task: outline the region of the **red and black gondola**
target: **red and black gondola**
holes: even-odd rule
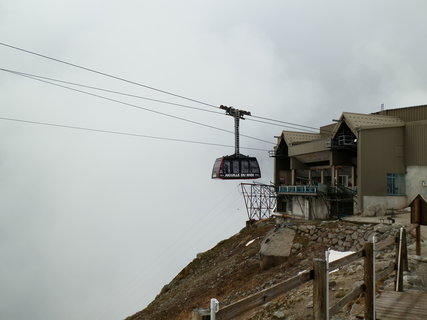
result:
[[[212,172],[212,179],[221,179],[225,180],[240,179],[256,179],[261,178],[261,173],[257,158],[240,154],[239,147],[239,120],[244,119],[244,115],[251,115],[250,112],[221,105],[220,108],[226,111],[226,115],[232,116],[234,118],[235,128],[235,152],[233,155],[229,155],[217,158],[214,164]]]
[[[214,164],[212,172],[212,179],[221,179],[225,180],[238,179],[256,179],[261,178],[261,173],[259,165],[257,159],[253,157],[241,155],[230,155],[217,158]]]

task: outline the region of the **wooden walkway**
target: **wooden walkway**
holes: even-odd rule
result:
[[[388,291],[383,292],[376,302],[376,315],[377,319],[389,319],[391,320],[396,319],[400,320],[407,319],[415,320],[422,319],[422,320],[427,319],[427,292],[413,290],[404,292]]]

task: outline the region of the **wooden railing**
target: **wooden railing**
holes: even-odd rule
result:
[[[408,269],[408,260],[406,238],[406,233],[415,229],[418,225],[413,224],[408,227],[404,228],[402,235],[402,245],[399,247],[400,239],[400,232],[395,236],[391,236],[384,240],[375,244],[372,242],[366,242],[363,249],[359,251],[329,263],[329,269],[326,260],[322,259],[314,259],[313,264],[313,269],[304,271],[293,277],[268,288],[237,301],[220,309],[215,316],[217,320],[228,320],[254,309],[290,291],[313,279],[313,316],[315,320],[326,319],[342,310],[343,306],[355,299],[363,292],[365,297],[365,319],[371,320],[375,319],[374,312],[376,283],[386,278],[396,269],[396,287],[402,290],[403,286],[403,271]],[[361,258],[364,258],[364,275],[363,284],[355,288],[332,306],[328,306],[328,276],[329,272],[347,265]],[[392,245],[396,245],[396,260],[379,273],[375,273],[375,252],[383,250]],[[205,320],[210,319],[210,314],[208,309],[195,309],[192,314],[192,320]],[[396,268],[399,264],[400,268]]]

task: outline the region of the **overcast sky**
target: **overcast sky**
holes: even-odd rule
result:
[[[218,106],[223,104],[251,111],[253,115],[317,127],[329,123],[344,111],[368,113],[378,111],[382,102],[388,108],[427,104],[427,26],[425,1],[164,1],[116,1],[0,0],[0,42],[19,47]],[[199,253],[241,229],[247,218],[238,182],[216,181],[209,179],[215,157],[233,153],[233,148],[191,144],[60,128],[0,120],[0,318],[46,320],[100,319],[105,320],[122,319],[144,308],[175,275]],[[0,117],[229,145],[235,142],[232,134],[156,114],[0,71]],[[217,111],[211,107],[163,94],[5,47],[0,45],[1,68],[39,75]],[[231,117],[122,96],[96,92],[121,101],[228,130],[234,130]],[[241,137],[241,146],[265,150],[272,149],[275,138],[285,128],[244,120],[240,132],[272,143]],[[257,155],[264,175],[260,182],[269,183],[272,179],[273,163],[267,152],[242,149],[242,153]]]

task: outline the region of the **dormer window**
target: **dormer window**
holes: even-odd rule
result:
[[[342,134],[337,136],[337,142],[339,146],[348,146],[353,145],[355,144],[357,140],[354,136],[355,135],[349,134]]]
[[[338,131],[332,141],[332,147],[339,148],[349,148],[353,149],[356,146],[357,142],[357,138],[345,122],[342,122],[340,127]]]

